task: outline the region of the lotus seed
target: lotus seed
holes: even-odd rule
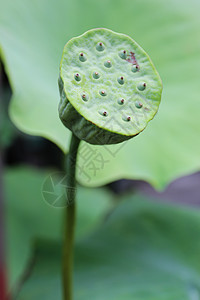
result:
[[[112,65],[110,60],[109,60],[105,62],[104,65],[105,67],[110,68]]]
[[[88,96],[84,93],[83,95],[82,93],[82,98],[84,101],[88,101]]]
[[[133,65],[131,69],[132,73],[133,71],[134,73],[139,71],[139,66],[137,65]]]
[[[93,74],[93,78],[96,79],[98,79],[100,76],[98,72],[94,72]]]
[[[79,58],[79,59],[81,62],[85,62],[87,60],[86,56],[82,53],[80,53]]]
[[[99,111],[99,114],[106,117],[107,115],[108,117],[108,113],[105,111]]]
[[[118,83],[122,85],[124,84],[124,77],[122,76],[118,78]]]
[[[81,77],[79,73],[76,73],[74,76],[74,77],[76,81],[80,81],[81,79]]]
[[[120,99],[119,101],[118,99],[118,103],[121,105],[125,104],[124,103],[124,99]]]
[[[146,86],[146,83],[144,82],[140,83],[137,85],[138,90],[142,91],[145,90]]]
[[[105,48],[105,47],[102,42],[100,42],[96,45],[96,49],[99,51],[103,51]]]
[[[123,115],[122,120],[127,122],[131,121],[131,117],[129,116],[124,116]]]
[[[105,91],[103,90],[101,90],[100,93],[100,95],[105,96],[107,95]]]
[[[120,52],[119,55],[122,59],[126,59],[127,58],[127,54],[126,50],[124,50]]]
[[[140,101],[136,101],[135,104],[136,107],[140,109],[141,107],[142,109],[143,105]]]

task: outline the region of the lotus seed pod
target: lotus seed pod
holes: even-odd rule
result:
[[[160,103],[162,90],[162,83],[158,73],[149,57],[141,47],[131,38],[123,34],[116,33],[108,29],[98,28],[86,32],[81,36],[73,38],[65,45],[60,65],[59,87],[61,99],[59,106],[59,116],[64,125],[68,128],[80,139],[92,144],[113,144],[125,141],[139,134],[146,127],[148,123],[155,115],[158,109]]]

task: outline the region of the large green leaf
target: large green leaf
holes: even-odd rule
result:
[[[75,300],[93,299],[98,300],[198,300],[200,296],[200,244],[199,240],[200,232],[200,213],[191,209],[165,205],[145,200],[138,196],[128,199],[120,204],[101,229],[90,237],[76,244],[75,259]],[[49,299],[47,300],[61,299],[60,260],[60,249],[58,245],[44,244],[36,250],[36,263],[31,276],[20,293],[18,300]]]
[[[13,89],[13,97],[10,109],[10,115],[14,123],[23,130],[29,133],[48,137],[63,149],[67,148],[69,133],[63,126],[59,120],[57,110],[59,99],[57,84],[58,68],[64,44],[74,35],[78,35],[93,27],[106,27],[116,31],[126,33],[132,37],[149,53],[161,76],[164,86],[163,98],[159,113],[144,132],[127,143],[114,157],[109,151],[112,146],[98,148],[98,157],[104,157],[107,162],[96,166],[98,170],[94,172],[95,157],[90,155],[91,161],[79,160],[80,170],[78,177],[81,182],[88,185],[99,185],[120,178],[140,178],[148,181],[158,188],[162,188],[176,177],[199,169],[200,163],[200,141],[199,136],[200,120],[199,116],[200,104],[199,98],[200,62],[200,21],[199,16],[200,2],[196,0],[187,1],[173,0],[126,0],[122,1],[110,0],[96,1],[88,0],[84,1],[78,0],[59,1],[47,0],[40,1],[8,0],[1,3],[0,20],[0,38],[1,50],[6,67]],[[118,149],[119,145],[114,147],[114,154]]]
[[[7,260],[9,271],[10,284],[12,285],[22,273],[30,258],[32,251],[32,247],[36,239],[43,238],[60,241],[62,238],[63,209],[51,206],[45,202],[42,196],[43,184],[52,172],[43,172],[27,168],[16,168],[7,170],[4,177],[5,183],[6,224],[7,234]],[[108,191],[101,189],[94,190],[79,187],[77,191],[77,215],[76,238],[80,239],[92,232],[103,220],[105,216],[112,206],[111,196]],[[60,194],[57,188],[57,193]]]

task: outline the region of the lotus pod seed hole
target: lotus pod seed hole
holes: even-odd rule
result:
[[[124,50],[120,52],[119,51],[119,55],[122,59],[126,59],[127,57],[127,52],[128,51]]]
[[[96,49],[99,51],[103,51],[105,48],[104,44],[101,42],[100,42],[96,45]]]
[[[94,79],[98,79],[100,76],[101,75],[97,72],[95,72],[94,71],[93,76]]]
[[[80,81],[81,79],[81,77],[79,73],[76,73],[74,76],[74,77],[76,81]]]
[[[105,91],[103,90],[102,90],[99,92],[101,96],[106,96],[107,95]]]
[[[146,85],[148,85],[144,82],[142,82],[137,85],[138,90],[142,91],[146,89]]]
[[[139,71],[139,66],[137,65],[133,65],[131,69],[132,72],[134,73]]]
[[[84,92],[81,96],[82,98],[85,102],[88,101],[88,97]]]
[[[139,109],[143,107],[143,105],[140,101],[136,101],[135,104],[135,106]]]
[[[124,77],[122,76],[121,75],[118,79],[118,83],[122,85],[124,84]]]
[[[112,65],[110,60],[107,60],[104,64],[105,67],[110,68]]]
[[[99,111],[99,114],[105,117],[109,116],[108,115],[107,111],[106,111],[102,110],[104,111]]]
[[[119,99],[118,102],[118,104],[123,105],[125,100],[123,99]]]
[[[131,121],[131,117],[129,116],[124,116],[122,117],[123,121],[127,122]]]
[[[83,54],[85,53],[81,53],[80,52],[79,59],[81,62],[85,62],[87,59],[85,55]]]

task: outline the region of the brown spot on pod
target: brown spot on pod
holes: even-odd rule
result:
[[[135,64],[135,68],[132,69],[132,72],[135,72],[139,70],[139,66],[135,56],[135,53],[131,51],[130,50],[129,58],[125,59],[134,66]]]

